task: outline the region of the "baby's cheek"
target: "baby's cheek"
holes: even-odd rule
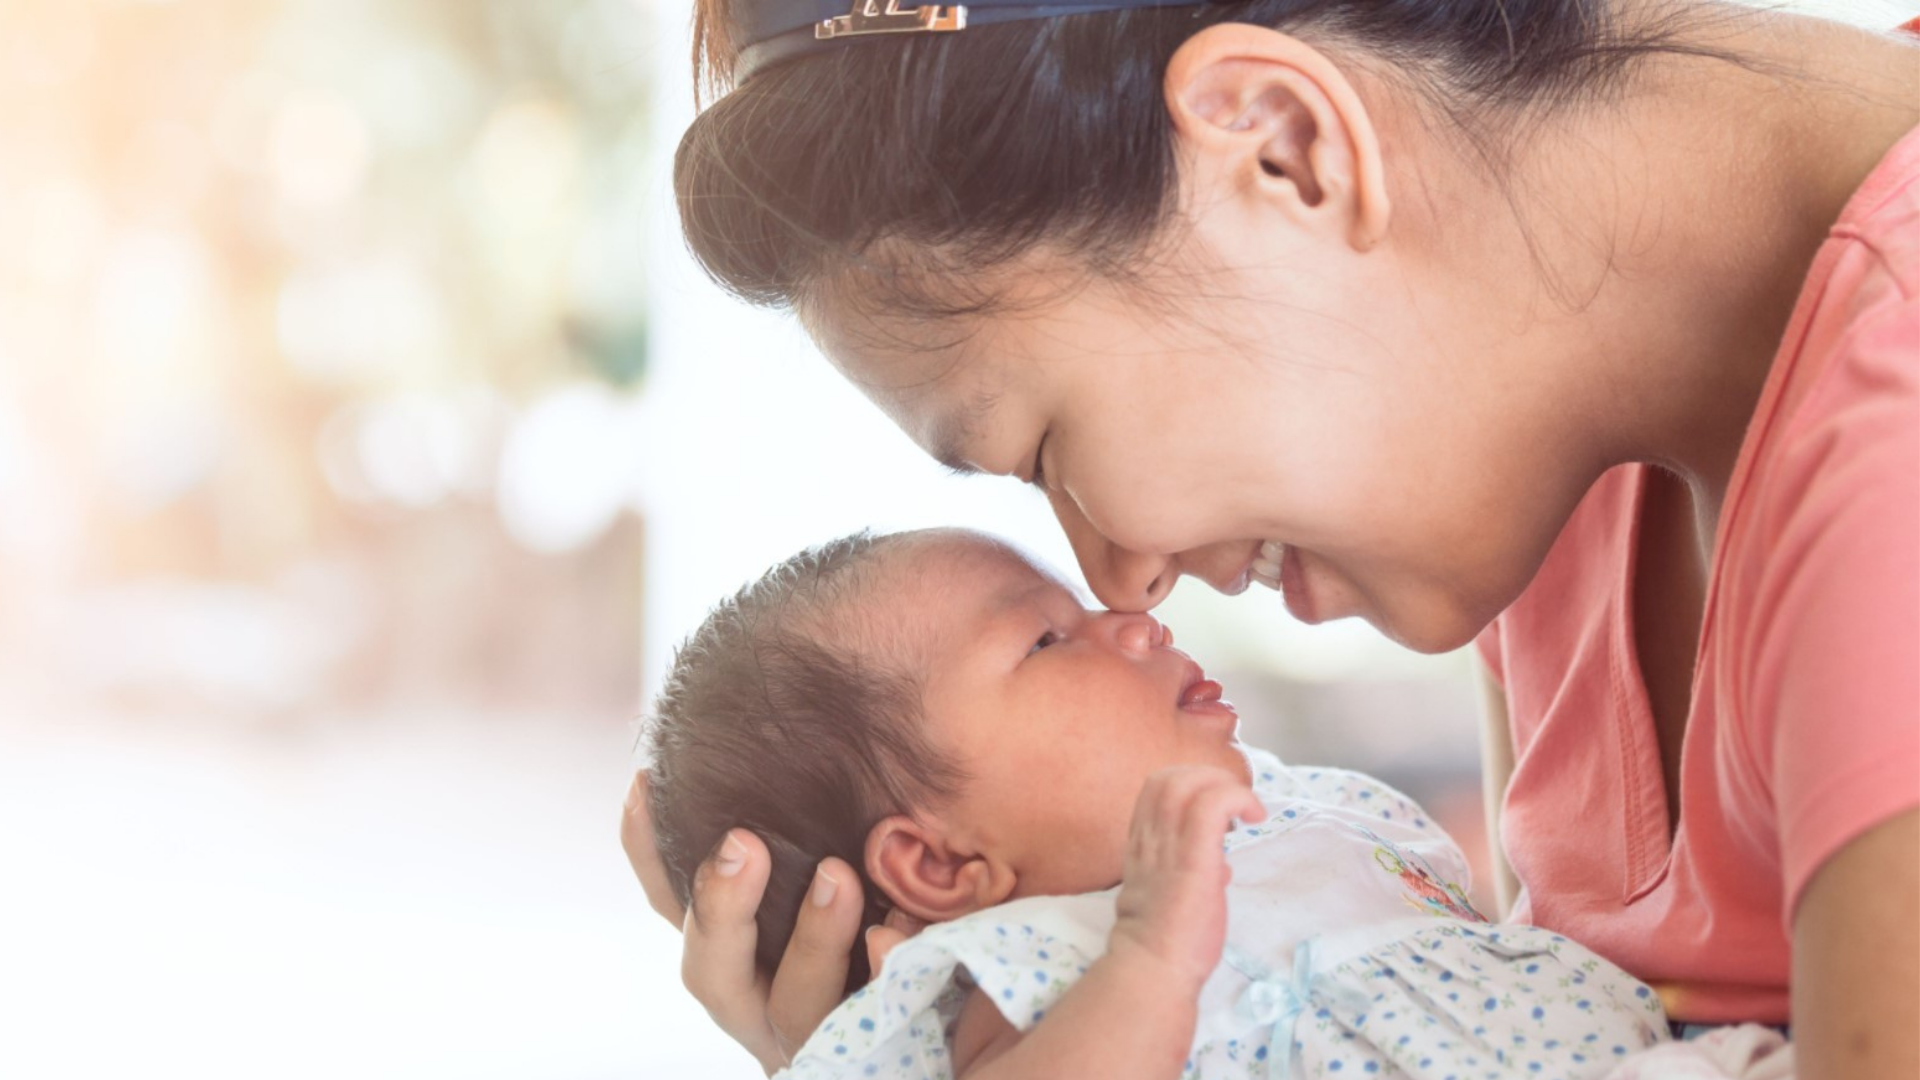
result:
[[[1114,823],[1109,813],[1098,818],[1078,817],[1071,820],[1057,820],[1048,825],[1035,822],[1039,830],[1033,837],[1042,845],[1035,852],[1028,884],[1022,891],[1035,895],[1067,895],[1102,890],[1119,884],[1124,874],[1128,824],[1124,816]]]

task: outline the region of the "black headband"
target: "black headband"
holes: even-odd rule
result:
[[[1053,18],[1075,14],[1143,8],[1194,6],[1208,0],[1057,0],[1039,5],[1019,0],[971,0],[965,3],[901,7],[903,0],[849,0],[823,0],[739,0],[744,46],[738,55],[733,72],[734,85],[741,85],[756,72],[779,63],[832,48],[863,37],[901,33],[953,32],[977,25]]]

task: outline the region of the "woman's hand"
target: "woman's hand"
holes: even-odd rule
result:
[[[622,844],[653,909],[683,930],[682,980],[718,1025],[752,1054],[770,1075],[784,1064],[840,1000],[864,905],[858,876],[846,863],[832,858],[822,862],[778,970],[771,979],[757,973],[754,960],[757,937],[756,915],[771,864],[765,845],[749,831],[734,829],[696,872],[692,909],[681,909],[655,847],[647,806],[647,773],[638,773],[627,797],[621,824]],[[892,921],[869,932],[865,943],[873,971],[878,971],[886,953],[920,927]]]
[[[1130,831],[1123,885],[1117,900],[1118,917],[1109,941],[1111,954],[1146,956],[1197,990],[1218,964],[1224,946],[1227,911],[1224,891],[1231,878],[1221,840],[1236,817],[1249,823],[1266,819],[1265,807],[1243,780],[1219,768],[1187,766],[1160,770],[1148,779],[1138,800]]]

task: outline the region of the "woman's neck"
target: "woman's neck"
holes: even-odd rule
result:
[[[1644,108],[1647,124],[1672,140],[1657,149],[1676,181],[1672,209],[1684,214],[1670,256],[1699,272],[1655,286],[1672,293],[1658,309],[1677,341],[1692,341],[1683,353],[1642,352],[1643,366],[1682,360],[1691,379],[1677,388],[1687,397],[1635,454],[1672,468],[1716,508],[1726,491],[1744,436],[1815,255],[1856,191],[1894,144],[1920,121],[1920,51],[1837,23],[1772,14],[1736,20],[1722,47],[1752,60],[1751,71],[1723,64],[1707,76],[1689,116],[1663,116],[1655,103]],[[1683,130],[1697,133],[1691,146],[1683,140]]]
[[[1679,474],[1692,492],[1704,560],[1747,429],[1812,260],[1853,194],[1897,140],[1920,122],[1920,49],[1839,24],[1771,13],[1733,11],[1704,20],[1696,44],[1743,58],[1741,65],[1691,57],[1655,58],[1620,107],[1592,109],[1528,156],[1526,173],[1550,212],[1528,214],[1528,221],[1547,221],[1547,241],[1531,254],[1592,296],[1564,319],[1541,319],[1512,363],[1554,356],[1550,401],[1588,403],[1576,421],[1592,475],[1626,461],[1652,462]]]

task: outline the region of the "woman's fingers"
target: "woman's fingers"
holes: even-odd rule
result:
[[[665,867],[656,850],[648,809],[648,774],[643,770],[637,773],[628,793],[623,810],[621,826],[621,843],[651,906],[661,915],[678,927],[684,922],[685,912],[671,888]]]
[[[770,870],[770,858],[762,841],[747,830],[733,829],[695,874],[693,899],[683,926],[682,980],[722,1029],[752,1052],[770,1073],[787,1061],[767,1021],[768,986],[754,966],[758,932],[755,916]]]
[[[848,864],[834,857],[820,863],[801,907],[794,930],[773,981],[766,1009],[768,1021],[784,1055],[798,1048],[842,998],[854,949],[859,943],[863,896],[858,876]]]
[[[865,934],[865,944],[869,965],[870,979],[878,977],[887,956],[899,944],[916,935],[929,924],[897,908],[891,908],[881,924],[869,927]]]
[[[882,922],[882,928],[898,934],[900,941],[916,936],[931,924],[897,907],[889,909]]]

